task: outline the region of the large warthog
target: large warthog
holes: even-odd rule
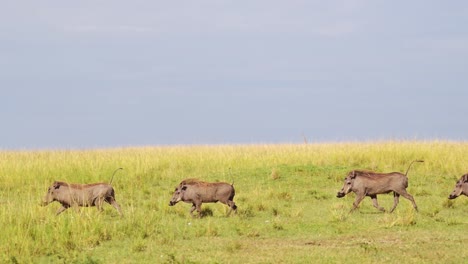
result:
[[[393,192],[394,196],[394,204],[390,212],[393,212],[399,202],[400,195],[411,201],[416,211],[418,210],[414,198],[405,190],[408,186],[408,180],[407,175],[409,170],[414,162],[424,162],[421,160],[414,160],[409,166],[405,174],[397,172],[387,173],[379,173],[370,171],[356,170],[351,171],[344,180],[344,184],[341,190],[337,193],[337,197],[340,198],[351,192],[355,193],[356,197],[351,211],[355,210],[363,199],[367,196],[371,197],[373,202],[373,206],[381,211],[385,211],[385,208],[378,206],[377,195],[387,193]]]
[[[57,201],[62,205],[55,214],[58,215],[67,209],[72,206],[78,206],[85,207],[96,206],[99,211],[103,210],[102,205],[106,202],[112,205],[119,213],[122,217],[122,213],[120,207],[115,199],[115,193],[111,183],[114,176],[117,171],[123,169],[120,168],[115,170],[112,176],[110,183],[76,184],[68,183],[59,181],[55,181],[48,189],[48,191],[43,200],[42,206],[45,206],[52,202]]]
[[[468,174],[465,174],[457,181],[454,189],[450,195],[449,195],[448,199],[454,199],[463,194],[463,195],[468,196]]]
[[[193,216],[193,211],[197,210],[199,218],[201,215],[201,207],[202,203],[213,203],[220,202],[229,206],[230,208],[228,215],[233,211],[237,211],[237,207],[234,202],[233,199],[235,195],[233,184],[222,182],[217,182],[213,183],[200,181],[196,179],[185,179],[176,187],[169,205],[172,206],[181,201],[188,203],[193,203],[189,213]]]

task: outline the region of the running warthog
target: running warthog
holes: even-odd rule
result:
[[[468,196],[468,174],[464,174],[456,183],[455,188],[449,196],[448,199],[454,199],[463,194],[463,195]]]
[[[201,203],[215,203],[219,201],[224,204],[228,205],[230,208],[228,215],[233,211],[237,211],[237,207],[234,202],[233,199],[235,195],[234,185],[223,182],[217,182],[213,183],[200,181],[195,179],[185,179],[176,187],[169,205],[172,206],[181,201],[188,203],[193,203],[190,212],[193,218],[193,212],[196,208],[199,217],[201,217]]]
[[[385,211],[385,208],[379,206],[377,200],[377,194],[381,194],[393,192],[394,196],[394,204],[390,212],[393,212],[399,202],[399,196],[401,195],[412,202],[414,208],[417,212],[418,209],[413,197],[405,190],[408,186],[408,180],[407,175],[409,170],[414,162],[424,162],[421,160],[414,160],[409,166],[405,174],[397,172],[387,173],[379,173],[370,171],[354,170],[348,173],[348,174],[344,181],[344,185],[341,190],[337,194],[338,199],[353,191],[356,195],[356,197],[351,211],[355,210],[363,199],[367,196],[371,197],[373,202],[373,206],[381,211]]]
[[[48,191],[43,200],[42,206],[45,206],[52,202],[57,201],[62,205],[55,214],[58,215],[67,209],[72,206],[79,206],[83,207],[96,206],[99,211],[103,211],[102,206],[105,201],[117,209],[122,217],[122,213],[120,207],[115,199],[115,193],[113,188],[110,184],[116,172],[123,168],[120,168],[115,171],[109,184],[105,183],[83,184],[73,184],[59,181],[55,181],[48,189]]]

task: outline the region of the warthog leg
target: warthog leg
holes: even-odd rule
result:
[[[193,212],[194,211],[196,211],[194,210],[198,208],[196,207],[195,203],[193,203],[191,208],[190,211],[191,216],[194,217]]]
[[[103,210],[103,206],[104,198],[102,197],[97,197],[94,202],[94,204],[99,212],[102,212]]]
[[[390,213],[392,213],[398,204],[399,202],[399,196],[401,195],[396,192],[394,192],[394,204],[390,211]]]
[[[70,207],[67,205],[63,205],[57,210],[56,215],[58,215]]]
[[[119,212],[120,216],[123,216],[123,214],[119,205],[116,201],[115,199],[111,198],[107,198],[105,201],[110,204]]]
[[[399,193],[399,194],[405,198],[411,201],[415,210],[418,211],[418,208],[412,195],[411,195],[405,190],[404,190]]]
[[[385,212],[385,209],[384,208],[379,206],[378,203],[377,199],[377,195],[371,195],[370,197],[372,198],[373,206],[379,210],[383,212]]]
[[[201,207],[202,203],[200,202],[195,204],[197,212],[198,212],[198,217],[201,218],[202,216],[202,212]]]
[[[354,203],[353,202],[353,207],[350,212],[351,212],[358,208],[358,206],[360,203],[365,197],[365,195],[360,193],[356,193],[356,197]]]
[[[230,209],[227,215],[228,216],[230,215],[233,210],[236,214],[237,210],[237,207],[233,201],[232,200],[228,200],[226,203],[230,208]]]
[[[399,197],[400,195],[407,199],[411,201],[415,210],[418,211],[418,209],[414,199],[410,194],[405,191],[407,190],[403,190],[399,192],[400,193],[394,192],[394,205],[391,210],[390,212],[393,212],[397,205],[399,201]]]

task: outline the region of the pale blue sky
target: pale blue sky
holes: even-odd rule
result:
[[[311,142],[358,140],[410,139],[468,140],[468,1],[273,1],[269,0],[245,1],[202,0],[198,1],[25,1],[2,1],[0,12],[0,149],[82,148],[186,144],[299,143],[305,137]]]

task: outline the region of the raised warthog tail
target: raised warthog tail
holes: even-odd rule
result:
[[[414,162],[424,162],[424,160],[415,160],[411,162],[405,174],[406,177],[411,167]]]
[[[115,174],[116,174],[117,171],[122,170],[123,170],[123,168],[119,168],[117,169],[113,172],[110,182],[108,183],[111,184],[112,184],[113,179]]]

